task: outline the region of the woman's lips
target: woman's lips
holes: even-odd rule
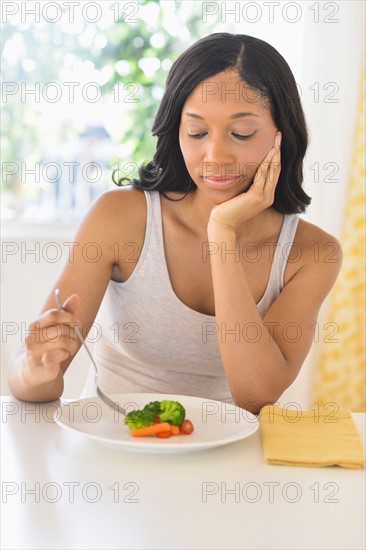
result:
[[[203,176],[203,180],[208,186],[216,188],[225,188],[229,187],[238,180],[238,176]]]

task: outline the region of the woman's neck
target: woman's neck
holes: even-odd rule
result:
[[[207,240],[207,228],[211,212],[215,205],[212,201],[208,201],[199,190],[193,190],[183,200],[175,200],[181,198],[181,194],[172,192],[166,193],[168,197],[174,199],[174,202],[167,200],[172,215],[183,225],[190,228],[191,231],[199,237]],[[237,232],[237,241],[253,241],[257,242],[267,237],[271,230],[275,229],[276,223],[282,222],[283,215],[270,207],[260,213],[256,216],[244,222]]]

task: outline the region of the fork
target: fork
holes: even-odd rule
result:
[[[123,416],[126,416],[127,411],[116,402],[112,401],[99,387],[97,381],[98,373],[98,369],[94,359],[80,331],[77,327],[74,327],[74,330],[79,339],[81,343],[84,347],[88,354],[91,360],[95,370],[95,378],[96,390],[98,395],[101,399],[104,402]],[[64,311],[60,297],[59,289],[57,287],[55,290],[55,297],[57,305],[60,311]]]

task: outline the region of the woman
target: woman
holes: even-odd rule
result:
[[[13,394],[21,400],[48,401],[62,396],[64,374],[81,346],[73,329],[78,322],[85,337],[93,322],[100,333],[95,352],[101,388],[108,393],[152,392],[194,395],[235,403],[257,414],[265,404],[274,403],[296,377],[310,349],[314,325],[321,305],[335,282],[342,261],[338,240],[298,216],[311,201],[302,188],[302,164],[307,145],[306,125],[294,77],[284,58],[266,42],[246,35],[215,33],[196,42],[175,61],[168,76],[166,90],[154,123],[153,134],[158,136],[155,159],[139,169],[139,176],[131,184],[102,194],[90,208],[77,231],[72,255],[55,285],[64,299],[62,312],[56,308],[53,288],[38,318],[30,325],[25,347],[12,358],[8,380]],[[92,242],[100,253],[96,259],[86,253]],[[333,261],[328,260],[330,242],[334,248]],[[315,243],[320,257],[314,256]]]

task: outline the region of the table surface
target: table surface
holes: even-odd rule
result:
[[[184,455],[150,455],[124,451],[103,445],[74,432],[63,429],[53,421],[49,403],[41,405],[21,402],[6,396],[2,401],[1,439],[2,519],[1,548],[8,549],[224,549],[318,549],[365,549],[365,469],[355,470],[335,467],[321,468],[291,467],[266,464],[263,459],[260,430],[246,439],[226,446]],[[365,414],[355,413],[354,418],[365,446]]]

